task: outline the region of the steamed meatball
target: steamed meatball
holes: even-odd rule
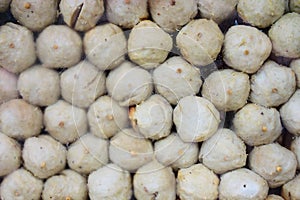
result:
[[[17,84],[18,79],[17,75],[14,74],[0,67],[0,104],[1,104],[7,101],[14,99],[18,97],[18,93]]]
[[[300,137],[295,137],[295,138],[291,143],[291,147],[290,147],[292,152],[296,155],[297,160],[298,164],[297,165],[297,169],[300,169]]]
[[[282,190],[281,192],[283,197],[287,200],[295,200],[300,199],[300,189],[299,191],[300,185],[300,175],[297,175],[296,177],[287,183],[283,185]]]
[[[297,60],[293,60],[290,65],[290,68],[294,71],[296,78],[297,83],[297,87],[300,88],[300,59],[295,59]]]

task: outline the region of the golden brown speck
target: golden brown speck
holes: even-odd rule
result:
[[[20,195],[18,191],[15,191],[14,194],[15,196],[19,196]]]
[[[32,5],[28,2],[27,1],[24,5],[25,10],[26,9],[29,9],[31,6]]]
[[[232,90],[230,89],[228,89],[227,92],[228,95],[232,95]]]
[[[68,196],[64,199],[67,200],[71,200],[73,199],[69,196]]]
[[[130,0],[124,0],[125,4],[130,4]]]
[[[244,53],[244,55],[249,55],[249,50],[245,50]]]
[[[14,43],[10,43],[9,46],[10,48],[14,48],[15,47]]]
[[[40,166],[41,168],[45,168],[46,167],[46,163],[44,162],[42,162]]]
[[[267,127],[265,126],[262,127],[262,132],[266,132],[267,131]]]
[[[53,47],[53,49],[58,49],[58,45],[54,44]]]
[[[278,89],[277,88],[273,88],[272,91],[272,93],[277,93],[278,91]]]
[[[60,122],[59,122],[58,126],[62,128],[63,126],[64,128],[64,122],[62,121]]]
[[[282,171],[282,167],[281,166],[277,166],[276,169],[277,172],[281,172]]]
[[[107,119],[111,121],[112,120],[114,119],[113,115],[110,114],[106,116]]]
[[[179,68],[175,71],[180,74],[181,72],[182,74],[182,70],[183,69]]]

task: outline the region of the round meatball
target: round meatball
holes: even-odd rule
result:
[[[271,194],[270,196],[269,194],[265,200],[284,200],[282,197],[277,195]]]
[[[128,42],[128,55],[131,61],[135,62],[137,64],[146,69],[151,69],[157,67],[160,63],[164,62],[167,57],[173,46],[173,42],[171,36],[165,32],[153,22],[149,20],[145,20],[134,26],[129,35]]]
[[[181,99],[178,103],[174,110],[173,115],[173,120],[180,138],[185,142],[199,142],[204,141],[213,135],[217,131],[220,120],[220,115],[218,111],[213,104],[204,98],[200,97],[192,96],[188,96]]]
[[[11,138],[0,132],[0,177],[8,174],[19,168],[21,164],[21,148],[18,142]]]
[[[254,27],[242,25],[232,26],[226,33],[223,48],[223,59],[227,65],[237,70],[248,73],[254,73],[261,67],[264,62],[269,56],[271,52],[272,48],[272,44],[268,36],[256,28]]]
[[[250,90],[250,82],[249,77],[247,74],[229,69],[225,69],[223,70],[219,70],[212,73],[206,78],[202,88],[202,96],[211,101],[215,105],[218,110],[227,111],[234,111],[239,109],[244,106],[247,102]]]
[[[36,200],[40,200],[41,195],[43,188],[43,181],[35,177],[29,172],[26,170],[22,168],[19,169],[13,172],[4,178],[1,184],[0,189],[0,195],[1,199],[6,200],[16,200],[14,199],[21,200],[25,199]]]
[[[78,31],[86,31],[94,27],[103,14],[104,12],[104,5],[103,0],[90,0],[92,1],[84,0],[61,0],[59,6],[64,22],[69,26],[73,28]]]
[[[43,200],[63,199],[68,200],[70,199],[75,200],[82,200],[87,199],[87,185],[85,177],[84,177],[77,173],[71,170],[68,169],[63,171],[58,175],[53,176],[46,180],[43,191],[42,196]]]
[[[300,185],[300,175],[297,175],[296,177],[287,183],[283,185],[281,193],[284,198],[284,199],[289,200],[293,200],[300,199],[300,189],[299,191]]]
[[[293,95],[280,109],[280,114],[282,121],[283,124],[287,130],[291,133],[295,135],[300,136],[300,117],[299,119],[300,113],[300,89],[298,89]]]
[[[126,170],[133,172],[139,168],[152,160],[153,154],[153,148],[151,142],[143,137],[132,129],[123,129],[118,133],[110,140],[109,153],[109,157],[111,161]]]
[[[275,188],[280,186],[292,179],[295,175],[297,166],[297,161],[294,153],[276,143],[271,143],[273,144],[262,145],[254,148],[249,155],[249,165],[252,170],[264,178],[268,183],[271,188]]]
[[[32,32],[25,27],[12,23],[8,23],[0,27],[0,66],[13,73],[19,73],[23,71],[32,65],[36,61],[35,46],[34,40]]]
[[[68,69],[61,74],[61,79],[60,84],[62,97],[67,101],[73,105],[79,107],[86,108],[90,106],[98,97],[104,94],[106,89],[105,86],[105,74],[101,71],[98,70],[95,66],[90,63],[86,61],[83,61]]]
[[[233,129],[238,136],[247,144],[251,146],[256,146],[264,144],[268,144],[273,142],[281,135],[282,127],[279,112],[274,108],[267,108],[259,105],[253,104],[248,104],[245,106],[234,115],[233,122]]]
[[[254,103],[260,104],[260,105],[268,107],[275,107],[287,102],[294,92],[296,88],[296,81],[294,72],[289,68],[280,65],[273,61],[267,61],[258,72],[251,77],[251,87],[250,100]]]
[[[165,166],[170,166],[174,169],[191,167],[190,166],[197,162],[199,150],[198,144],[196,143],[190,143],[182,141],[178,135],[179,134],[173,133],[167,137],[155,142],[154,144],[155,150],[155,156],[156,160]]]
[[[27,101],[32,104],[39,106],[47,106],[55,103],[59,99],[60,93],[60,80],[58,72],[51,69],[44,68],[39,65],[36,65],[24,71],[20,75],[18,81],[18,89],[23,99]]]
[[[127,51],[127,42],[124,33],[120,27],[110,23],[108,23],[103,25],[97,26],[91,30],[87,32],[84,36],[83,43],[84,49],[87,59],[101,70],[109,70],[115,68],[122,63],[125,59],[125,55]]]
[[[248,200],[263,200],[267,197],[269,188],[267,183],[263,178],[252,171],[248,169],[244,168],[243,168],[228,172],[222,175],[221,177],[219,189],[219,199],[222,200],[230,199],[231,200],[241,200],[239,199]]]
[[[252,25],[261,28],[265,28],[270,26],[271,25],[283,15],[285,11],[285,0],[271,0],[267,1],[255,0],[239,0],[237,8],[239,16],[243,19],[243,21]]]
[[[139,23],[141,21],[148,18],[149,16],[147,5],[147,0],[106,0],[106,16],[108,21],[122,27],[123,28],[131,28],[135,25]]]
[[[78,138],[86,133],[88,127],[87,118],[85,110],[76,107],[62,100],[59,100],[54,104],[46,108],[44,114],[44,123],[46,131],[53,137],[63,144],[66,144],[74,141]]]
[[[109,95],[115,100],[122,106],[129,106],[133,105],[138,104],[147,99],[151,94],[153,90],[153,86],[151,74],[147,71],[139,67],[138,67],[131,63],[126,61],[127,62],[122,63],[119,67],[111,71],[110,72],[106,80],[106,87]]]
[[[273,47],[272,51],[276,56],[280,56],[290,58],[299,58],[300,56],[300,14],[296,13],[288,13],[284,15],[278,20],[278,21],[274,23],[268,33],[273,45]]]
[[[44,29],[39,35],[36,41],[37,50],[37,54],[39,59],[44,67],[53,68],[67,68],[72,66],[76,64],[80,61],[82,52],[82,41],[79,35],[73,30],[67,26],[63,25],[51,25]]]
[[[192,64],[196,66],[204,66],[213,63],[221,50],[222,44],[223,44],[224,36],[222,32],[218,26],[213,20],[202,19],[198,19],[190,22],[185,26],[181,29],[176,38],[176,43],[179,49],[182,56],[188,61]]]
[[[166,99],[159,95],[155,94],[150,97],[145,101],[135,107],[135,108],[131,109],[129,114],[133,125],[133,128],[137,130],[146,138],[151,138],[149,139],[157,140],[167,136],[170,134],[173,123],[172,116],[173,109]]]
[[[176,186],[175,177],[172,171],[172,167],[165,167],[156,161],[155,160],[138,169],[136,173],[133,178],[134,194],[137,200],[151,200],[153,199],[158,200],[174,200],[176,195]]]
[[[25,168],[32,172],[35,176],[42,179],[50,177],[64,169],[66,164],[66,150],[64,146],[60,143],[55,140],[51,137],[47,135],[42,135],[38,137],[33,137],[26,139],[23,147],[22,156],[24,163]]]
[[[68,148],[67,157],[68,166],[72,169],[82,174],[88,174],[97,169],[107,164],[109,159],[108,156],[108,145],[109,145],[108,141],[97,137],[92,134],[88,133],[89,134],[86,134],[81,137]]]
[[[197,14],[197,4],[196,0],[172,0],[168,1],[164,0],[149,0],[150,11],[153,19],[156,23],[166,31],[169,32],[174,32],[179,30],[182,26],[186,24],[194,18]]]
[[[293,60],[290,64],[290,68],[294,71],[296,77],[297,87],[300,88],[300,59],[295,59],[297,60]]]
[[[25,139],[39,134],[43,126],[43,114],[39,108],[27,103],[21,99],[14,99],[0,105],[0,132],[4,133],[10,137],[20,140],[24,140]]]
[[[11,1],[12,0],[1,0],[0,5],[0,13],[5,12],[6,12],[10,5]]]
[[[177,180],[177,195],[182,199],[209,199],[213,200],[218,198],[218,191],[219,179],[216,174],[215,174],[209,169],[203,165],[201,164],[197,164],[187,168],[181,169],[178,171]]]
[[[58,15],[58,1],[56,0],[46,0],[48,1],[40,0],[12,0],[11,5],[11,12],[17,21],[21,24],[25,26],[33,31],[40,31],[49,25],[54,23],[55,22]]]
[[[240,168],[246,165],[247,154],[246,153],[246,146],[243,142],[234,132],[229,129],[219,129],[214,135],[207,140],[203,142],[201,148],[199,156],[199,160],[206,166],[218,174],[222,174],[228,171],[235,169]]]
[[[191,65],[186,61],[182,58],[178,56],[175,56],[170,58],[162,64],[156,68],[153,72],[153,78],[155,89],[158,93],[167,99],[171,104],[176,105],[180,99],[186,96],[192,95],[196,95],[199,91],[202,84],[201,75],[199,69]]]
[[[114,164],[109,164],[91,173],[88,177],[88,184],[89,196],[91,200],[97,200],[101,199],[105,200],[116,199],[130,200],[132,195],[132,188],[131,177],[129,172],[121,169],[121,168]]]
[[[17,75],[14,74],[0,67],[0,104],[1,104],[7,101],[17,98],[19,94],[18,95],[17,83],[18,79]]]
[[[292,142],[291,144],[291,148],[290,146],[292,152],[295,154],[298,162],[297,169],[300,169],[300,137],[296,137]]]
[[[290,10],[293,12],[296,12],[300,14],[300,0],[290,0],[289,3]]]

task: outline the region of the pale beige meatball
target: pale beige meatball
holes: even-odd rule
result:
[[[89,196],[91,200],[110,200],[115,199],[130,200],[132,196],[132,188],[131,177],[129,172],[121,169],[121,168],[114,164],[109,164],[91,173],[88,177],[88,184]]]
[[[44,116],[44,121],[45,129],[49,134],[60,142],[64,144],[72,142],[87,132],[88,126],[87,120],[86,111],[80,108],[74,106],[62,100],[58,100],[55,104],[49,106],[45,109]]]
[[[206,166],[213,171],[218,174],[222,174],[228,171],[235,169],[240,168],[246,165],[247,154],[246,153],[246,146],[243,142],[234,132],[229,129],[219,129],[214,135],[207,140],[203,142],[201,148],[199,156],[199,160]]]
[[[11,11],[16,20],[21,24],[25,26],[33,31],[40,31],[49,25],[54,23],[55,22],[58,15],[58,0],[46,0],[48,1],[40,0],[12,0],[10,7],[11,7]]]
[[[266,1],[256,0],[239,0],[237,7],[237,12],[238,10],[239,15],[243,20],[245,22],[257,27],[261,28],[265,28],[270,26],[271,25],[283,15],[285,10],[285,0],[270,0]]]
[[[1,0],[0,3],[0,13],[5,12],[6,12],[10,5],[11,1],[12,0]]]
[[[219,199],[222,200],[241,200],[239,199],[248,200],[263,200],[267,197],[269,188],[267,183],[262,177],[250,170],[245,168],[241,168],[233,171],[228,172],[222,175],[221,177],[219,189]]]
[[[296,13],[288,13],[284,15],[278,20],[278,21],[274,23],[268,33],[269,36],[272,42],[273,47],[272,51],[276,56],[280,56],[290,58],[299,58],[300,56],[300,14]]]
[[[123,28],[131,28],[135,25],[139,23],[141,21],[148,18],[149,16],[148,9],[147,0],[106,0],[105,4],[106,12],[106,16],[108,21],[122,27]]]
[[[102,16],[104,12],[104,5],[103,0],[61,0],[59,6],[64,22],[69,26],[73,28],[78,31],[87,31],[95,26],[98,21]]]
[[[264,62],[269,56],[271,52],[272,48],[272,44],[268,36],[256,28],[254,27],[242,25],[237,25],[231,27],[225,35],[225,38],[223,48],[223,59],[227,65],[237,70],[248,73],[254,73],[261,67]]]
[[[108,145],[109,145],[108,141],[97,137],[92,134],[88,133],[89,134],[86,134],[81,137],[68,148],[67,157],[68,166],[72,169],[80,173],[84,174],[88,174],[97,169],[107,164],[109,159],[108,156]]]
[[[44,67],[53,68],[67,68],[72,66],[76,64],[80,61],[82,52],[82,41],[79,35],[73,30],[67,26],[63,25],[51,25],[44,29],[39,35],[36,41],[37,50],[37,54],[39,59]]]
[[[39,65],[35,65],[24,71],[20,75],[18,81],[18,89],[23,99],[34,105],[41,106],[47,106],[55,103],[59,99],[60,93],[60,87],[59,82],[60,80],[58,72],[54,71],[55,70],[45,68]]]
[[[85,33],[83,41],[84,49],[87,59],[101,70],[109,70],[115,68],[122,63],[125,59],[125,55],[127,51],[127,42],[124,33],[121,28],[111,23],[106,24],[97,26],[86,33]]]
[[[276,195],[272,194],[273,195],[268,195],[266,199],[264,200],[285,200],[280,196]]]
[[[43,200],[51,200],[55,199],[60,200],[86,200],[87,198],[87,183],[86,178],[82,176],[74,171],[67,169],[58,174],[47,179],[44,185],[42,196]]]
[[[195,164],[188,168],[181,169],[178,171],[177,180],[177,195],[183,200],[187,200],[208,199],[212,200],[218,198],[218,191],[219,179],[215,173],[203,165],[201,164]]]
[[[18,95],[17,83],[18,79],[17,75],[14,74],[0,67],[0,104],[1,104],[7,101],[17,98],[19,94]]]
[[[165,166],[170,166],[174,169],[191,167],[190,166],[197,162],[198,158],[199,148],[197,143],[191,143],[182,141],[178,135],[179,134],[173,133],[167,137],[155,142],[154,145],[155,156],[156,160]]]
[[[160,200],[175,200],[176,194],[176,186],[175,177],[171,167],[165,167],[159,163],[155,160],[138,169],[136,173],[133,178],[134,194],[137,200],[153,200],[151,199]]]
[[[300,0],[290,0],[289,3],[290,10],[293,12],[296,12],[300,14]]]
[[[178,133],[181,139],[185,142],[199,142],[204,141],[213,135],[217,131],[220,120],[220,115],[218,111],[213,104],[204,98],[195,96],[188,96],[181,99],[178,103],[174,110],[173,115],[173,121],[176,127]]]
[[[0,189],[0,196],[2,200],[40,200],[41,195],[43,188],[43,181],[35,177],[29,172],[26,170],[22,168],[19,169],[13,172],[4,178],[1,184]]]
[[[55,140],[51,137],[47,135],[42,135],[38,137],[33,137],[26,139],[24,145],[22,153],[22,157],[24,162],[24,167],[34,174],[37,177],[42,179],[50,177],[54,175],[64,169],[66,164],[66,148],[62,144]]]
[[[21,99],[14,99],[0,105],[0,131],[8,136],[19,140],[23,140],[25,139],[39,134],[43,126],[42,113],[40,108],[34,106],[28,103]]]
[[[109,157],[112,162],[116,164],[122,168],[131,172],[133,172],[139,168],[152,160],[153,156],[153,149],[152,145],[150,141],[144,138],[137,132],[132,129],[123,129],[118,133],[110,140],[109,153]]]
[[[61,74],[60,86],[61,88],[61,94],[64,99],[73,105],[78,107],[85,108],[89,107],[98,97],[104,94],[106,90],[105,85],[105,79],[106,81],[105,74],[101,71],[100,71],[93,65],[87,61],[83,61],[68,69]]]
[[[197,4],[196,0],[172,0],[168,1],[164,0],[149,0],[149,5],[151,14],[154,21],[167,32],[174,32],[179,30],[182,26],[186,24],[194,18],[197,14]]]
[[[180,99],[186,96],[192,95],[196,95],[199,91],[202,84],[200,70],[190,64],[182,58],[178,56],[174,56],[165,61],[165,62],[156,68],[153,72],[153,79],[156,92],[166,98],[171,104],[176,105]]]
[[[300,88],[300,59],[295,59],[297,60],[293,60],[290,64],[290,68],[294,71],[296,77],[297,87]]]
[[[275,188],[280,186],[292,179],[295,175],[297,166],[297,161],[294,153],[283,147],[277,143],[271,143],[273,144],[262,145],[254,148],[249,155],[249,167],[255,172],[264,178],[268,183],[271,188]]]
[[[8,174],[19,168],[21,164],[21,148],[19,143],[13,139],[0,132],[0,177]]]
[[[109,95],[115,100],[122,106],[130,106],[138,104],[147,99],[151,95],[153,88],[152,77],[150,73],[144,69],[137,66],[130,62],[126,61],[127,62],[122,63],[119,67],[111,71],[108,75],[106,81],[106,87]]]
[[[300,185],[300,175],[297,175],[296,177],[287,183],[283,185],[281,193],[285,200],[295,200],[300,199],[300,189],[299,191]]]
[[[233,129],[238,136],[247,144],[251,146],[256,146],[264,144],[268,144],[273,142],[281,135],[282,127],[279,112],[274,108],[268,108],[258,105],[249,103],[245,106],[234,115],[233,121]]]
[[[295,139],[291,142],[291,146],[290,148],[292,152],[296,155],[297,161],[298,162],[297,169],[300,169],[300,137],[298,136],[299,137],[295,137]]]
[[[13,73],[19,73],[31,66],[36,60],[35,45],[33,36],[32,32],[25,27],[12,23],[8,23],[0,27],[0,66]]]
[[[209,0],[198,0],[198,6],[200,13],[201,17],[214,20],[215,22],[219,24],[233,15],[237,4],[238,2],[238,0],[213,0],[215,1]]]
[[[234,111],[239,109],[244,106],[247,102],[248,97],[250,92],[250,82],[249,77],[247,74],[229,69],[225,69],[223,70],[219,70],[212,73],[205,79],[202,89],[202,96],[211,101],[215,105],[218,110],[227,111]]]
[[[165,61],[167,57],[173,46],[173,42],[171,36],[162,30],[158,25],[153,22],[149,20],[145,20],[134,26],[129,35],[128,42],[128,55],[131,61],[135,62],[137,64],[146,69],[151,69],[157,67],[161,63]]]
[[[212,20],[202,19],[198,19],[190,22],[181,29],[176,38],[176,43],[179,49],[182,56],[188,61],[192,64],[198,66],[204,66],[213,63],[221,50],[222,44],[223,44],[224,36],[217,24]]]
[[[273,61],[267,61],[258,72],[251,77],[251,86],[250,101],[267,107],[275,107],[287,102],[294,92],[296,88],[296,82],[295,73],[290,68],[280,65]]]

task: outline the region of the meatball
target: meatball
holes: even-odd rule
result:
[[[50,177],[64,169],[66,164],[66,150],[64,146],[60,143],[55,140],[51,137],[47,135],[42,135],[38,137],[33,137],[26,139],[24,145],[23,149],[22,156],[24,163],[25,168],[32,172],[35,176],[42,179]]]
[[[133,178],[134,194],[137,200],[153,200],[151,199],[160,200],[174,200],[176,195],[176,186],[175,177],[172,171],[172,167],[165,167],[156,161],[155,160],[138,169],[136,173]]]
[[[131,28],[135,25],[139,23],[141,21],[148,18],[149,16],[147,4],[147,0],[106,0],[106,12],[107,20],[110,22],[120,26],[123,28]]]
[[[291,148],[290,146],[292,152],[295,154],[298,162],[297,169],[300,169],[300,137],[296,137],[292,142],[291,144]]]
[[[59,6],[62,15],[65,23],[69,26],[73,28],[78,31],[87,31],[95,26],[99,19],[100,19],[104,12],[104,5],[103,0],[90,0],[92,1],[84,0],[61,0]]]
[[[44,68],[39,65],[36,65],[24,71],[20,75],[18,81],[18,89],[23,99],[27,101],[32,104],[39,106],[47,106],[55,103],[59,99],[60,93],[60,87],[59,82],[60,80],[58,72],[51,69]]]
[[[293,200],[300,199],[300,189],[299,191],[300,185],[300,175],[297,175],[296,177],[287,183],[283,185],[281,193],[284,198],[284,199],[289,200]]]
[[[0,67],[0,104],[1,104],[7,101],[17,98],[19,94],[18,93],[17,86],[18,76]]]
[[[19,140],[23,140],[25,139],[39,134],[43,126],[43,122],[42,118],[43,118],[40,108],[34,106],[28,103],[21,99],[14,99],[0,105],[0,131],[8,136]]]
[[[249,165],[252,170],[264,178],[268,183],[271,188],[275,188],[280,186],[292,179],[295,175],[297,166],[297,161],[295,156],[292,152],[287,149],[276,143],[271,143],[273,144],[262,145],[254,148],[249,155]]]
[[[300,56],[300,14],[294,13],[288,13],[284,15],[278,20],[278,21],[274,23],[268,33],[273,45],[273,47],[272,51],[276,56],[280,56],[290,58],[299,58]]]
[[[73,30],[67,26],[63,25],[51,25],[44,29],[39,35],[36,41],[37,50],[37,54],[44,67],[53,68],[67,68],[72,66],[76,64],[80,61],[82,52],[82,41],[79,35]]]
[[[12,0],[1,0],[0,5],[0,13],[5,12],[6,12],[10,5],[11,1]]]
[[[177,195],[182,199],[209,199],[213,200],[218,198],[218,191],[219,179],[216,174],[215,174],[209,169],[203,165],[201,164],[197,164],[187,168],[181,169],[178,171],[177,180]]]
[[[58,15],[58,0],[46,0],[48,1],[40,0],[12,0],[11,5],[11,12],[17,21],[21,24],[25,26],[33,31],[40,31],[49,25],[54,23],[55,22]]]
[[[171,36],[163,31],[163,30],[150,20],[145,20],[134,26],[129,35],[128,42],[128,55],[131,61],[135,62],[137,64],[146,69],[151,69],[157,67],[160,63],[164,62],[172,48],[173,42]]]
[[[201,75],[199,69],[191,65],[186,61],[182,58],[178,56],[175,56],[170,58],[162,64],[156,68],[153,72],[153,79],[156,92],[166,98],[171,104],[176,105],[180,99],[186,96],[192,95],[196,95],[199,91],[202,84]]]
[[[60,142],[64,144],[69,143],[74,141],[78,138],[86,133],[88,127],[87,118],[85,110],[76,107],[62,100],[59,100],[54,104],[46,108],[44,114],[44,123],[46,130],[49,134]]]
[[[188,61],[192,64],[196,66],[204,66],[213,63],[221,50],[222,44],[223,44],[224,36],[217,24],[212,20],[202,19],[198,19],[190,22],[181,29],[176,38],[176,43],[179,49],[182,56]]]
[[[86,134],[81,137],[68,148],[67,157],[68,166],[79,173],[86,174],[88,174],[97,169],[107,164],[109,159],[108,156],[108,145],[109,145],[108,141],[97,137],[92,134],[88,133],[89,134]]]
[[[91,30],[85,33],[83,41],[84,49],[87,59],[101,70],[109,70],[115,68],[119,65],[125,60],[125,56],[127,49],[127,42],[124,33],[121,28],[111,23],[108,23],[103,25],[97,26]]]
[[[223,59],[226,64],[234,69],[244,72],[249,73],[254,73],[261,67],[264,62],[269,56],[271,52],[272,48],[272,44],[268,36],[259,30],[257,28],[243,25],[238,25],[230,27],[230,28],[225,35],[225,38],[223,48]]]
[[[297,87],[300,88],[300,59],[295,59],[297,60],[293,60],[290,64],[290,68],[295,72],[297,84]]]
[[[217,131],[220,120],[220,115],[218,111],[213,104],[204,98],[200,97],[192,96],[188,96],[181,99],[178,103],[174,110],[173,115],[173,120],[180,138],[185,142],[199,142],[204,141],[213,135]]]
[[[296,88],[296,81],[294,72],[289,68],[280,65],[273,61],[267,61],[258,72],[251,77],[251,87],[250,100],[254,103],[260,104],[260,105],[268,107],[275,107],[280,105],[288,101],[288,100],[294,92]]]
[[[211,101],[215,105],[218,110],[227,111],[234,111],[239,109],[244,106],[247,102],[250,90],[250,84],[249,77],[247,74],[229,69],[224,69],[226,70],[221,70],[215,71],[206,78],[202,88],[202,96]]]
[[[238,136],[247,144],[251,146],[256,146],[264,144],[268,144],[273,142],[281,135],[282,127],[279,112],[274,108],[268,108],[258,105],[249,103],[245,106],[234,115],[233,122],[233,129]]]
[[[19,73],[23,71],[32,65],[36,61],[35,46],[34,40],[32,32],[25,27],[10,22],[0,27],[0,65],[8,71],[14,73]]]
[[[68,69],[61,74],[61,79],[60,84],[62,97],[67,101],[73,105],[78,107],[85,108],[89,107],[97,98],[105,93],[105,74],[101,71],[100,71],[93,65],[87,61],[83,61]]]
[[[174,32],[179,30],[182,26],[186,24],[194,18],[197,14],[197,4],[196,0],[172,0],[168,1],[164,0],[149,0],[149,2],[150,12],[154,21],[167,32]]]

